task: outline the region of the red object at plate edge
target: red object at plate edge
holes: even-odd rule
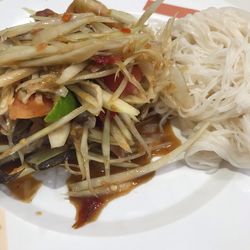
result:
[[[162,3],[156,11],[156,13],[169,16],[174,16],[178,18],[180,18],[185,16],[188,14],[192,14],[198,11],[198,10],[182,7],[168,4]],[[144,10],[150,6],[154,1],[152,0],[148,0],[144,7]]]

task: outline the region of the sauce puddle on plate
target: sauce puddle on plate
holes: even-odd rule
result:
[[[27,175],[29,176],[26,176],[11,182],[8,184],[7,185],[10,191],[15,198],[22,201],[22,202],[29,203],[30,203],[41,186],[42,184],[42,182],[36,179],[31,175]]]
[[[139,185],[144,183],[150,180],[154,175],[154,173],[151,173],[140,178],[133,180],[133,184],[128,186],[130,187],[124,191],[120,192],[117,192],[113,194],[106,195],[86,197],[70,197],[69,199],[76,209],[75,223],[72,227],[76,229],[81,227],[86,224],[92,222],[96,220],[104,207],[111,201],[117,198],[127,194]],[[76,176],[71,176],[68,181],[68,184],[78,181],[79,181],[79,179],[77,180]],[[116,171],[119,172],[120,168],[116,168]],[[95,168],[94,166],[95,172],[96,170],[101,168]],[[104,172],[101,169],[100,172]]]
[[[70,197],[69,200],[74,206],[76,210],[75,222],[72,227],[76,229],[84,225],[97,219],[103,208],[111,201],[128,193],[138,186],[150,180],[154,176],[153,172],[132,181],[132,185],[129,185],[127,189],[121,191],[114,194],[88,197]],[[140,123],[137,127],[143,138],[148,138],[153,135],[155,138],[150,146],[153,148],[151,158],[146,155],[132,161],[135,163],[142,165],[149,163],[154,156],[158,156],[165,155],[175,149],[181,144],[179,139],[175,135],[169,122],[163,127],[163,131],[160,131],[159,126],[159,116],[154,116]],[[34,196],[41,186],[41,182],[37,180],[31,175],[18,179],[7,185],[14,197],[24,202],[31,202]],[[95,163],[91,163],[91,178],[98,177],[104,175],[104,168],[102,165]],[[71,176],[66,183],[69,184],[75,182],[80,181],[79,176]],[[111,174],[118,173],[125,170],[123,169],[125,168],[113,167],[111,169]]]
[[[155,173],[151,173],[134,180],[132,184],[129,188],[124,191],[109,195],[104,195],[96,197],[70,197],[70,202],[74,205],[76,209],[76,213],[75,222],[72,228],[78,228],[84,225],[97,219],[103,208],[111,201],[123,195],[127,194],[135,188],[144,183],[152,179]],[[176,148],[181,144],[180,140],[176,137],[172,129],[170,122],[166,123],[163,127],[163,131],[160,131],[159,126],[160,119],[158,116],[154,116],[142,122],[137,128],[142,136],[145,138],[148,138],[153,134],[156,138],[151,146],[153,148],[151,158],[145,155],[133,161],[135,163],[142,165],[148,164],[154,156],[160,156],[165,155],[172,151]],[[104,169],[102,166],[94,165],[90,167],[91,171],[91,177],[93,178],[98,177],[104,175]],[[113,174],[118,173],[125,170],[124,168],[112,167],[111,172]],[[68,184],[75,182],[80,181],[79,177],[75,176],[71,176],[68,181]]]

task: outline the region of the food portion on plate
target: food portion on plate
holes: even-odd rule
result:
[[[41,185],[32,175],[54,167],[63,167],[70,176],[68,183],[68,194],[78,211],[77,220],[73,227],[79,227],[93,218],[108,201],[119,195],[126,193],[134,187],[150,178],[150,174],[178,156],[198,137],[200,133],[180,147],[180,141],[175,136],[166,115],[162,110],[161,94],[169,88],[168,76],[171,64],[170,59],[171,28],[172,21],[159,31],[155,32],[145,24],[161,1],[155,2],[138,20],[126,12],[109,9],[98,1],[75,0],[64,13],[60,14],[48,9],[31,13],[32,22],[10,28],[0,31],[1,40],[0,49],[0,85],[1,89],[0,110],[1,133],[0,176],[1,183],[6,184],[15,197],[24,201],[30,201]],[[150,163],[153,156],[167,155],[154,163]]]
[[[179,90],[179,95],[166,95],[165,98],[166,107],[177,115],[182,132],[188,135],[192,132],[193,128],[202,122],[210,120],[210,126],[207,132],[191,147],[186,152],[185,159],[189,166],[196,168],[207,169],[217,169],[223,160],[228,161],[233,167],[248,169],[250,168],[250,89],[250,33],[249,29],[250,13],[236,8],[226,7],[220,9],[210,8],[186,17],[175,21],[172,31],[172,38],[175,43],[171,58],[176,66],[172,68],[171,78]]]
[[[63,168],[69,175],[68,184],[68,195],[78,211],[76,222],[73,227],[77,228],[92,220],[109,200],[128,192],[133,188],[151,178],[153,172],[175,160],[186,151],[185,158],[190,166],[196,167],[207,166],[218,167],[221,159],[228,160],[233,166],[246,167],[249,161],[248,138],[248,80],[248,13],[234,9],[211,9],[177,20],[171,19],[160,27],[150,27],[148,20],[162,1],[155,1],[139,19],[121,11],[109,9],[101,3],[96,1],[74,0],[65,12],[60,14],[48,9],[37,11],[30,11],[32,22],[2,30],[0,48],[0,141],[0,183],[5,184],[16,198],[29,202],[42,184],[32,176],[55,167]],[[183,145],[173,132],[171,125],[172,118],[187,138]],[[156,155],[159,159],[152,160]]]

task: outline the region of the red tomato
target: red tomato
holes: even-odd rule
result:
[[[115,78],[115,74],[104,77],[103,80],[106,86],[113,92],[115,92],[121,83],[124,78],[124,77],[121,73],[116,77]],[[128,82],[122,94],[122,96],[132,95],[136,95],[138,91],[138,89],[130,82]],[[132,70],[132,74],[139,83],[142,79],[142,73],[139,67],[138,66],[134,66]]]

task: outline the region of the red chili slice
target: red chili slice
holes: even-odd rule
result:
[[[69,22],[72,18],[73,14],[72,16],[72,13],[67,12],[63,14],[62,18],[63,22]]]
[[[131,33],[131,29],[129,28],[124,27],[120,28],[120,31],[124,33],[130,34]]]

